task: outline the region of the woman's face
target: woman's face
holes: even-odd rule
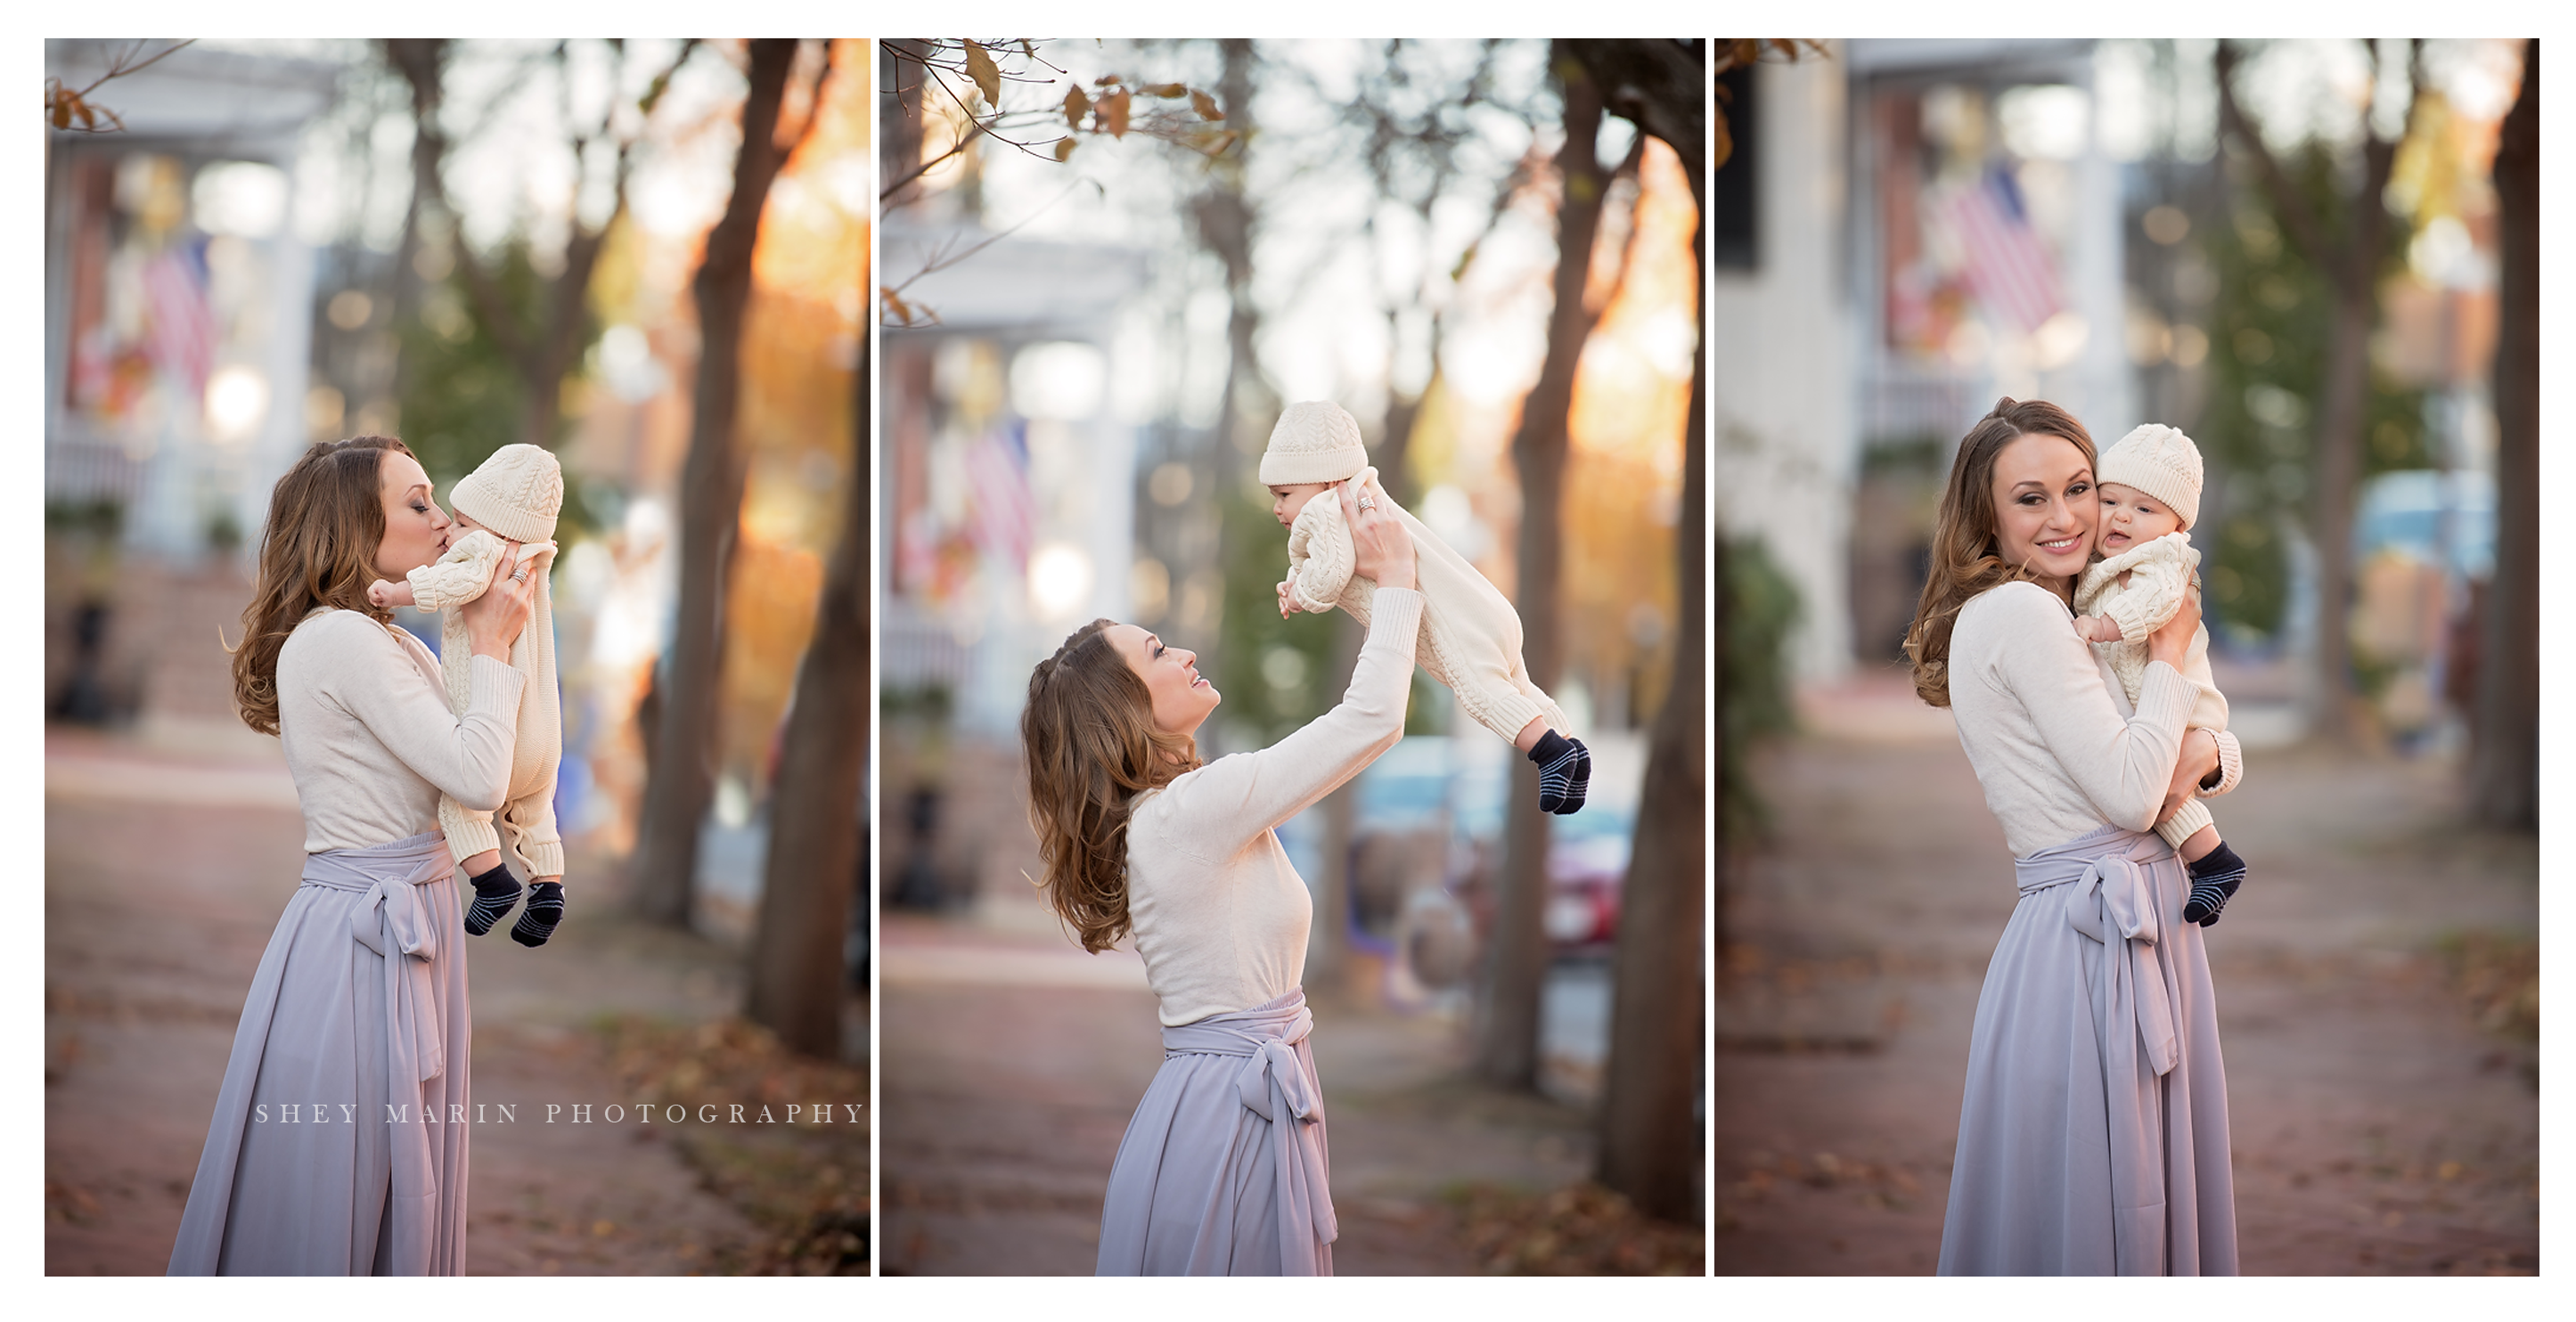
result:
[[[1169,734],[1191,735],[1218,704],[1222,696],[1196,669],[1194,652],[1165,645],[1158,637],[1136,625],[1118,624],[1104,630],[1111,644],[1146,685],[1151,696],[1155,726]]]
[[[450,520],[435,503],[426,473],[412,455],[386,450],[380,462],[380,478],[385,514],[385,533],[374,558],[374,568],[381,578],[398,581],[413,569],[429,564],[445,551]]]
[[[2026,565],[2045,580],[2061,583],[2080,573],[2087,564],[2101,510],[2089,461],[2073,442],[2054,434],[2026,433],[2005,444],[1997,456],[1993,472],[1993,494],[1999,554],[2007,564]]]

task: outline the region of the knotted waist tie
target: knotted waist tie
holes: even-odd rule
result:
[[[302,883],[359,894],[364,898],[349,920],[355,941],[383,957],[391,1081],[404,1088],[445,1073],[444,1036],[430,964],[439,955],[438,927],[416,888],[452,877],[456,865],[442,832],[432,831],[380,845],[307,854]]]
[[[1167,1058],[1190,1054],[1238,1057],[1245,1061],[1235,1076],[1235,1087],[1244,1107],[1269,1123],[1280,1176],[1282,1225],[1310,1224],[1319,1244],[1337,1241],[1337,1221],[1329,1196],[1325,1156],[1311,1127],[1325,1118],[1321,1095],[1293,1049],[1312,1033],[1313,1018],[1300,989],[1255,1009],[1215,1016],[1161,1030]]]
[[[2180,1057],[2176,1025],[2179,1018],[2156,947],[2161,936],[2157,900],[2146,865],[2171,852],[2156,836],[2109,828],[2016,861],[2018,888],[2023,897],[2052,887],[2067,886],[2063,911],[2070,927],[2099,944],[2123,947],[2105,962],[2106,985],[2096,990],[2108,1013],[2107,1027],[2131,1024],[2148,1063],[2157,1077],[2171,1072]]]

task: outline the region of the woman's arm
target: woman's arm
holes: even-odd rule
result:
[[[2067,628],[2065,607],[2042,588],[2010,584],[1993,590],[1984,624],[2002,631],[2010,644],[1995,649],[1994,676],[2024,707],[2058,764],[2108,822],[2139,832],[2150,828],[2163,808],[2176,764],[2194,692],[2170,662],[2150,662],[2133,717],[2122,720],[2090,649]]]
[[[1219,758],[1175,782],[1166,792],[1169,821],[1206,857],[1221,858],[1323,798],[1392,747],[1402,735],[1423,599],[1416,590],[1379,588],[1377,607],[1341,703],[1266,749]]]
[[[368,729],[402,764],[466,808],[480,811],[497,810],[506,798],[514,748],[516,717],[526,678],[505,663],[480,654],[471,659],[471,699],[462,717],[450,711],[445,696],[383,626],[363,615],[344,611],[321,617],[311,626],[321,630],[317,675],[324,694]]]

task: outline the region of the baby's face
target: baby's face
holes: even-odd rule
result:
[[[2106,557],[2179,530],[2183,527],[2179,516],[2163,502],[2134,487],[2122,484],[2104,482],[2097,487],[2101,508],[2098,549]]]
[[[1294,484],[1272,484],[1268,488],[1274,498],[1273,514],[1283,528],[1291,526],[1308,502],[1316,495],[1327,490],[1329,483],[1298,483]]]
[[[442,548],[442,552],[453,547],[456,541],[460,540],[469,532],[483,528],[484,527],[460,510],[451,511],[451,525]]]

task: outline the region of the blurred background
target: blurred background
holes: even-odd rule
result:
[[[501,444],[524,440],[556,451],[568,483],[552,586],[566,732],[557,810],[569,851],[569,921],[545,949],[476,942],[477,1099],[522,1103],[867,1099],[862,777],[867,724],[865,290],[873,145],[863,41],[48,41],[46,218],[47,1190],[49,1271],[161,1270],[251,971],[301,864],[296,800],[277,747],[234,717],[225,639],[237,639],[269,488],[309,442],[372,433],[403,437],[443,493]],[[865,1122],[739,1133],[722,1126],[480,1127],[472,1199],[478,1272],[867,1271],[868,1137]],[[436,648],[436,620],[407,610],[400,622]]]
[[[1418,673],[1404,741],[1357,780],[1279,831],[1318,902],[1305,986],[1318,1007],[1317,1055],[1332,1109],[1340,1272],[1701,1271],[1701,839],[1698,386],[1703,42],[1042,42],[888,40],[879,61],[881,417],[881,868],[887,1272],[1089,1273],[1110,1157],[1159,1058],[1153,1000],[1131,948],[1086,957],[1044,906],[1015,733],[1031,667],[1093,617],[1135,621],[1192,650],[1226,698],[1199,738],[1206,757],[1264,747],[1339,701],[1361,634],[1347,615],[1278,617],[1286,538],[1257,479],[1258,455],[1286,402],[1331,398],[1355,414],[1388,490],[1513,598],[1529,635],[1528,662],[1594,751],[1590,799],[1574,817],[1537,815],[1527,765]]]
[[[2005,850],[1944,712],[1917,701],[1899,651],[1926,573],[1928,537],[1959,436],[2002,395],[2062,403],[2106,446],[2143,421],[2193,435],[2208,466],[2195,536],[2216,675],[2249,760],[2245,789],[2211,806],[2253,875],[2209,937],[2231,1070],[2239,1217],[2247,1272],[2519,1272],[2537,1266],[2536,698],[2536,86],[2520,41],[1853,41],[1720,75],[1734,153],[1713,175],[1712,446],[1720,546],[1775,565],[1787,596],[1740,591],[1727,611],[1725,849],[1720,869],[1715,1251],[1721,1272],[1929,1272],[1937,1249],[1975,989],[2013,899]],[[1785,626],[1776,704],[1743,647]]]

